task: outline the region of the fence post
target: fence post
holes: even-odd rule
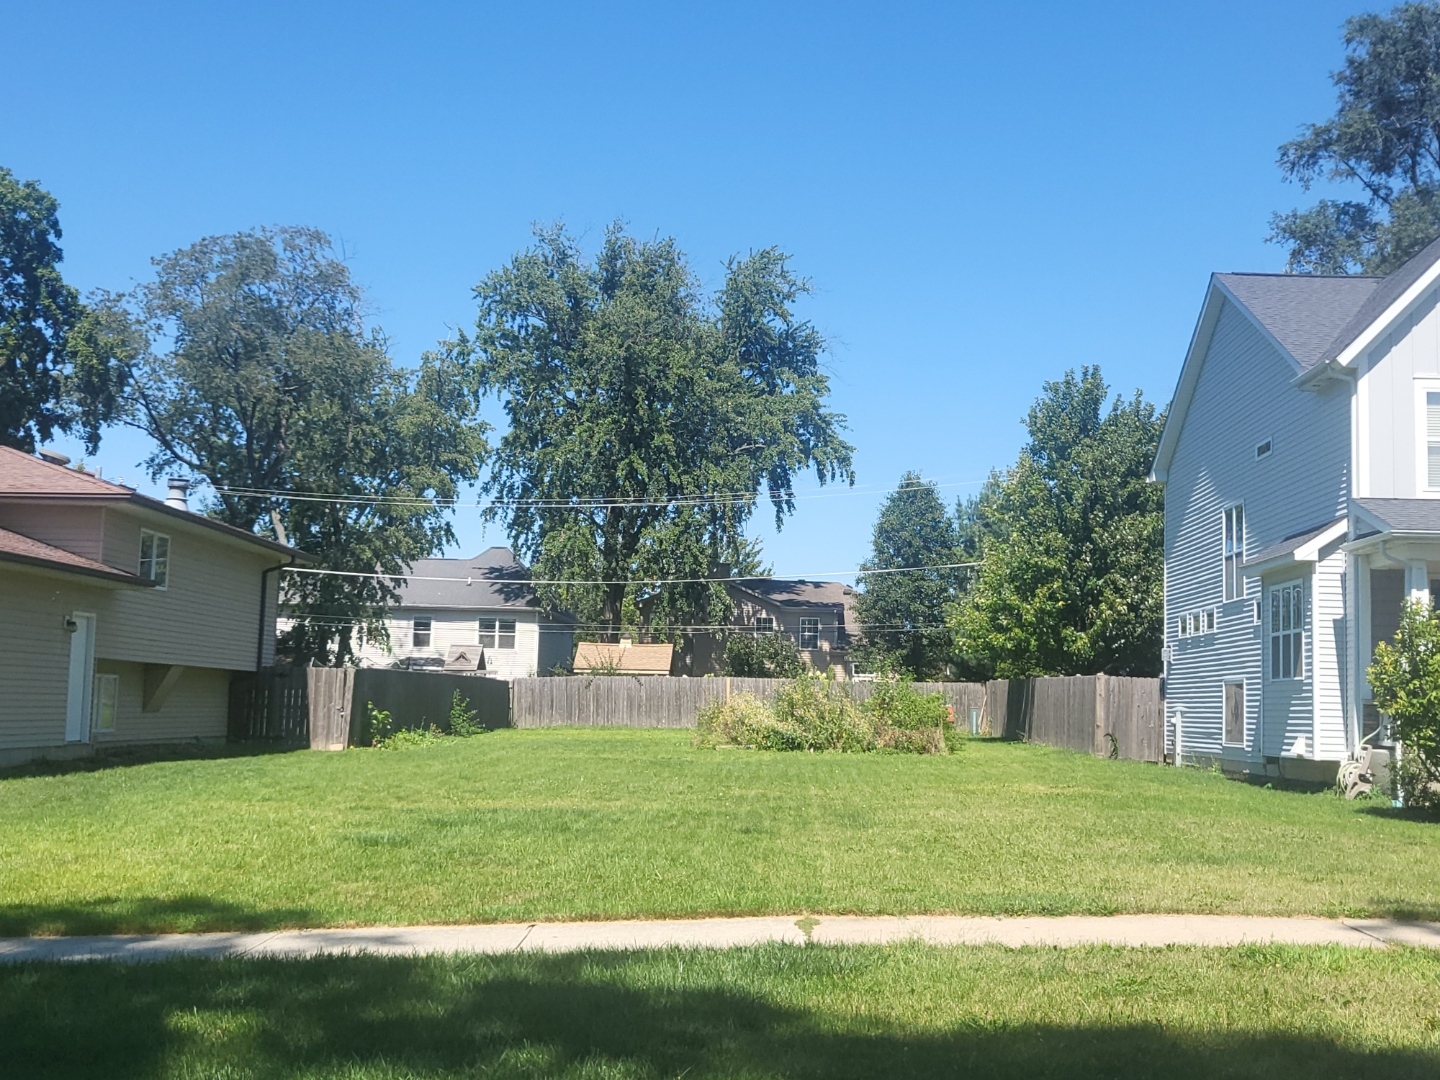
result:
[[[1110,730],[1109,719],[1109,698],[1106,675],[1098,672],[1095,676],[1094,725],[1092,745],[1094,755],[1098,757],[1108,756],[1104,741],[1105,732]]]

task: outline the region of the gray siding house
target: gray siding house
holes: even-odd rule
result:
[[[165,503],[63,464],[65,459],[41,460],[10,448],[0,448],[0,764],[41,756],[74,756],[104,745],[225,739],[230,678],[272,661],[277,568],[301,558],[297,551],[189,511],[181,485]]]
[[[544,675],[570,666],[573,649],[573,625],[566,616],[546,615],[531,583],[531,573],[508,548],[492,547],[472,558],[437,558],[416,560],[387,617],[388,641],[364,641],[358,655],[362,665],[440,670],[455,647],[478,649],[479,673],[505,679]]]
[[[1440,251],[1439,240],[1386,278],[1216,273],[1210,283],[1167,419],[1152,477],[1165,485],[1166,719],[1175,752],[1184,762],[1212,761],[1235,773],[1321,780],[1332,778],[1341,762],[1367,753],[1383,737],[1365,673],[1376,643],[1393,635],[1404,598],[1428,602],[1440,579]]]
[[[724,584],[732,604],[729,633],[780,633],[790,638],[813,669],[840,679],[850,679],[856,674],[851,653],[858,641],[858,623],[854,612],[855,589],[842,583],[809,581],[801,579],[742,579]],[[692,642],[688,674],[701,675],[720,672],[723,659],[724,639],[720,634],[696,634]]]

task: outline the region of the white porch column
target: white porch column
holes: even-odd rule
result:
[[[1430,600],[1428,562],[1421,560],[1409,560],[1406,565],[1406,582],[1407,598],[1411,601],[1429,605]]]

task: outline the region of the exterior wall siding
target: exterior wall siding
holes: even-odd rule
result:
[[[96,663],[96,673],[119,675],[119,695],[114,730],[110,732],[94,732],[91,739],[97,746],[152,742],[174,742],[197,740],[223,740],[227,734],[228,700],[231,672],[205,668],[185,668],[161,709],[148,713],[143,707],[145,665],[141,664],[101,660]]]
[[[1312,632],[1313,645],[1310,651],[1314,659],[1314,717],[1312,742],[1315,757],[1325,760],[1342,760],[1348,752],[1345,722],[1349,684],[1346,660],[1348,653],[1348,622],[1345,609],[1346,583],[1346,559],[1338,541],[1323,550],[1313,576]]]
[[[834,610],[824,607],[798,609],[785,606],[766,604],[746,594],[732,596],[735,602],[733,621],[740,628],[753,627],[756,617],[773,617],[776,631],[786,634],[798,646],[800,639],[800,622],[802,618],[815,618],[819,621],[818,650],[801,650],[801,654],[814,670],[823,672],[831,669],[832,665],[845,663],[846,651],[837,645],[840,627],[838,618]]]
[[[1425,491],[1417,472],[1421,434],[1416,428],[1420,393],[1414,382],[1418,376],[1440,379],[1440,291],[1432,290],[1426,298],[1368,351],[1362,365],[1358,383],[1360,406],[1356,495],[1363,497],[1392,498],[1418,498],[1437,493]]]
[[[472,610],[405,608],[394,611],[387,624],[390,638],[389,644],[365,641],[358,652],[361,662],[382,666],[400,659],[423,658],[443,661],[451,645],[476,645],[479,640],[479,619],[483,617],[514,618],[516,622],[516,641],[514,649],[485,649],[486,673],[505,679],[537,676],[550,668],[540,666],[541,637],[538,613],[531,609]],[[432,621],[431,645],[417,649],[413,644],[413,624],[416,617],[429,617]],[[564,651],[568,660],[568,634],[550,635],[566,640]]]
[[[1220,313],[1178,439],[1166,482],[1165,515],[1166,610],[1165,639],[1170,649],[1166,687],[1169,711],[1181,715],[1184,754],[1253,759],[1265,752],[1257,745],[1263,684],[1262,626],[1256,623],[1253,604],[1260,596],[1258,581],[1247,580],[1245,598],[1223,603],[1223,512],[1228,505],[1244,504],[1246,549],[1250,554],[1299,532],[1333,521],[1347,512],[1350,457],[1350,388],[1340,383],[1318,391],[1293,388],[1294,368],[1285,356],[1257,330],[1246,315],[1227,301]],[[1223,681],[1242,678],[1246,684],[1246,738],[1244,747],[1224,747],[1222,725]],[[1181,639],[1176,628],[1179,615],[1211,607],[1220,609],[1214,633]],[[1268,438],[1273,452],[1257,461],[1254,448]]]
[[[0,504],[0,527],[19,533],[30,538],[93,560],[104,561],[104,530],[106,511],[99,507],[14,502]]]

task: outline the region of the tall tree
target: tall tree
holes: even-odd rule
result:
[[[0,166],[0,443],[30,452],[59,433],[82,427],[92,453],[98,441],[98,422],[78,409],[67,388],[71,372],[69,351],[71,334],[85,312],[76,290],[64,282],[58,266],[62,260],[57,200],[34,181],[19,182],[11,171]]]
[[[1317,179],[1359,185],[1362,196],[1359,200],[1323,199],[1311,208],[1273,215],[1271,241],[1289,246],[1288,268],[1291,272],[1387,274],[1440,234],[1440,36],[1440,3],[1401,3],[1387,14],[1369,13],[1349,18],[1344,25],[1345,64],[1331,76],[1339,91],[1337,113],[1327,121],[1308,126],[1299,137],[1279,147],[1279,165],[1286,178],[1308,190]]]
[[[537,243],[478,284],[479,317],[473,338],[461,334],[449,354],[473,372],[477,391],[501,400],[511,426],[497,446],[485,486],[519,553],[531,560],[541,579],[595,583],[544,587],[546,600],[596,622],[607,636],[619,627],[627,598],[655,622],[716,622],[730,609],[723,588],[708,581],[663,585],[664,579],[721,577],[748,557],[743,531],[763,492],[775,511],[777,528],[794,508],[793,485],[798,472],[812,468],[820,482],[852,481],[851,448],[840,436],[844,420],[825,406],[829,383],[819,364],[824,339],[791,309],[810,289],[773,247],[730,261],[720,291],[707,299],[674,239],[636,240],[616,224],[607,229],[599,254],[591,263],[561,226],[537,230]]]
[[[1025,420],[1031,438],[1015,466],[1000,482],[986,511],[981,567],[972,587],[952,618],[957,650],[1005,677],[1059,674],[1153,675],[1159,672],[1163,611],[1163,508],[1161,488],[1146,481],[1164,421],[1138,392],[1128,401],[1117,397],[1106,410],[1108,390],[1098,367],[1086,367],[1046,386]]]
[[[952,649],[952,636],[944,623],[965,571],[958,569],[918,569],[962,562],[960,537],[956,521],[950,517],[934,483],[924,481],[918,472],[907,472],[882,506],[872,536],[872,554],[862,565],[862,571],[915,570],[901,573],[870,573],[862,576],[862,588],[856,600],[856,612],[864,642],[862,658],[868,666],[886,666],[924,680],[946,674]]]
[[[285,597],[299,620],[285,645],[299,658],[345,662],[355,651],[357,630],[383,635],[383,613],[413,560],[433,553],[454,539],[448,513],[460,484],[476,479],[486,446],[472,396],[446,358],[427,355],[416,371],[393,366],[382,334],[365,329],[361,293],[324,234],[312,229],[282,228],[211,237],[156,260],[156,278],[129,296],[110,296],[102,303],[104,350],[116,358],[111,387],[122,421],[147,433],[158,446],[145,464],[153,477],[178,469],[201,475],[215,492],[208,512],[231,525],[274,535],[313,556],[323,569],[386,575],[382,578],[289,575]]]

